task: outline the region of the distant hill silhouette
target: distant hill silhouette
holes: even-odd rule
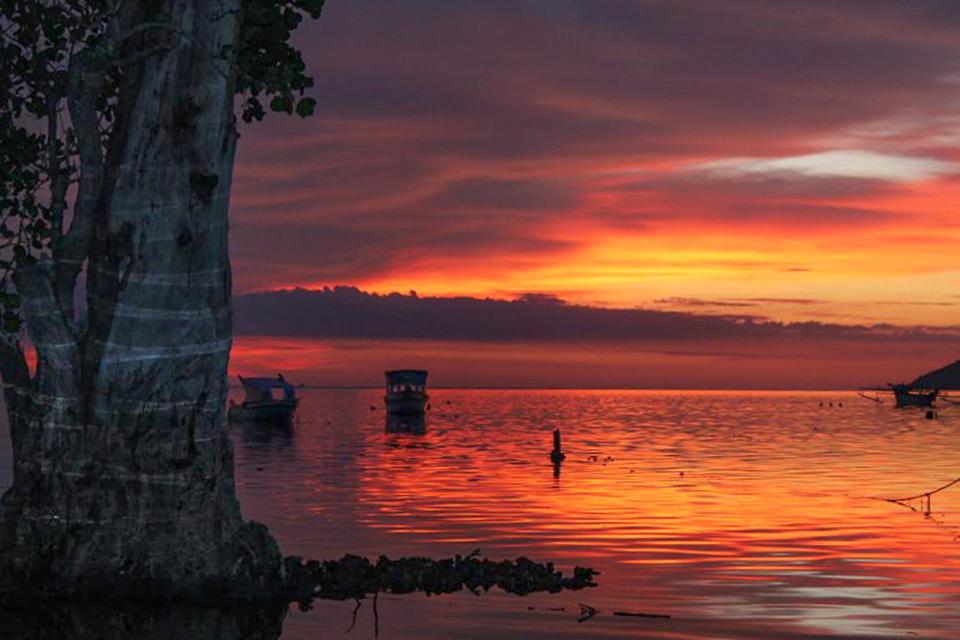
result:
[[[960,360],[951,364],[923,375],[919,377],[911,383],[913,386],[930,389],[953,390],[960,390]]]
[[[710,315],[642,309],[613,309],[571,304],[553,296],[542,294],[528,294],[516,300],[463,297],[421,297],[415,294],[372,294],[347,285],[319,290],[293,289],[235,296],[235,321],[237,334],[340,338],[395,338],[505,342],[516,341],[609,341],[741,338],[796,339],[912,339],[956,341],[959,332],[920,327],[904,328],[887,325],[851,326],[815,322],[781,323],[745,315]]]

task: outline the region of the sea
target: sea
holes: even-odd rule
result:
[[[478,551],[491,559],[526,557],[570,572],[577,565],[597,569],[597,586],[579,591],[518,596],[495,590],[480,593],[379,595],[376,600],[319,601],[307,612],[292,605],[281,626],[255,637],[297,640],[336,638],[430,639],[637,638],[684,640],[729,639],[960,638],[960,484],[923,500],[888,502],[935,490],[960,476],[960,407],[943,406],[932,420],[920,409],[897,409],[844,392],[547,390],[432,389],[430,410],[422,424],[391,421],[384,413],[381,389],[303,389],[299,421],[290,428],[231,425],[238,491],[245,517],[267,525],[288,555],[331,560],[345,554],[446,557]],[[5,428],[0,436],[0,490],[10,483],[9,441]],[[558,428],[566,460],[557,469],[549,456]]]

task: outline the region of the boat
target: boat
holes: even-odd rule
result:
[[[280,425],[289,425],[295,416],[299,401],[296,395],[294,386],[287,382],[281,374],[275,378],[238,376],[245,393],[244,400],[238,404],[231,399],[227,418],[234,422],[247,422],[268,423]]]
[[[939,394],[939,390],[920,389],[906,384],[889,385],[894,395],[897,408],[908,407],[931,407]]]
[[[858,395],[874,402],[882,402],[879,398],[867,396],[863,391],[893,393],[896,408],[915,407],[930,408],[940,395],[940,390],[903,383],[897,384],[888,383],[886,387],[862,387]]]
[[[395,415],[422,415],[428,407],[429,397],[426,392],[427,370],[393,370],[385,372],[386,390],[385,403],[388,414]]]
[[[860,389],[860,396],[875,402],[883,402],[879,398],[865,395],[863,391],[892,393],[897,408],[911,407],[931,408],[935,402],[941,401],[950,404],[960,404],[956,399],[946,395],[952,392],[960,391],[960,359],[950,364],[920,376],[909,383],[889,384],[884,387],[864,387]]]

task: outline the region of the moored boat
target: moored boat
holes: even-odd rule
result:
[[[228,412],[228,419],[235,422],[255,422],[285,425],[291,424],[300,400],[296,397],[295,388],[284,379],[281,374],[274,378],[259,377],[249,378],[239,376],[245,395],[241,404],[231,400]]]
[[[890,385],[897,407],[931,407],[939,394],[939,390],[932,390],[918,389],[909,385],[902,384]]]
[[[912,384],[892,384],[888,383],[886,387],[864,387],[860,389],[860,396],[875,402],[882,402],[881,398],[864,395],[864,391],[893,393],[896,408],[916,407],[927,408],[931,407],[940,395],[940,390],[926,387],[919,387]]]
[[[422,415],[427,408],[429,397],[426,391],[427,370],[393,370],[385,372],[386,389],[385,404],[388,413],[394,415]]]

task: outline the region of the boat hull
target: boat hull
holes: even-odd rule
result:
[[[925,392],[921,393],[901,391],[894,391],[897,408],[914,407],[931,407],[933,404],[938,394],[937,392]]]
[[[385,424],[385,432],[389,434],[407,434],[422,435],[426,433],[426,422],[424,414],[410,414],[406,415],[392,414],[387,413]]]
[[[288,425],[292,422],[295,415],[298,403],[294,401],[280,401],[265,403],[245,403],[232,405],[228,412],[228,417],[231,422],[262,423],[282,425]]]
[[[387,412],[392,415],[406,415],[411,416],[424,414],[429,399],[426,394],[412,393],[404,393],[406,394],[389,395],[385,397],[385,401]]]

